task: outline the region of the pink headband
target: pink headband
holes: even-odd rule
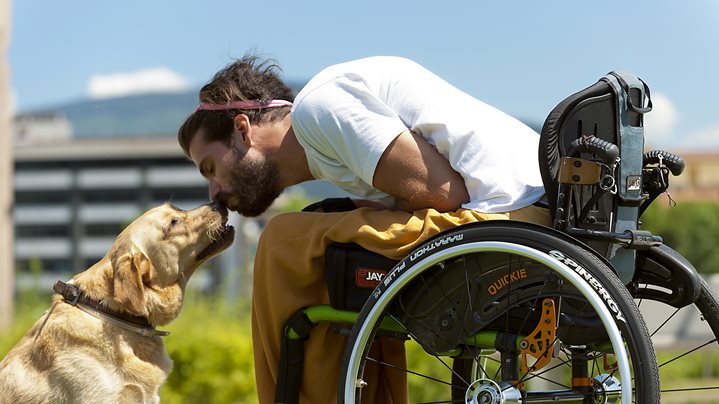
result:
[[[262,102],[257,100],[253,100],[237,101],[225,104],[202,103],[197,107],[196,111],[205,110],[215,111],[219,110],[242,109],[260,109],[293,106],[290,101],[273,99],[266,102]]]

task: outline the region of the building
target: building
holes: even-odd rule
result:
[[[46,113],[26,114],[22,114],[15,116],[13,120],[14,144],[21,146],[36,143],[66,141],[71,139],[73,130],[70,122],[65,115],[55,112],[44,112]]]
[[[87,268],[105,255],[117,235],[130,221],[149,208],[169,201],[182,209],[189,209],[208,201],[206,183],[189,160],[185,157],[172,137],[71,140],[19,145],[14,148],[15,168],[14,176],[15,204],[13,211],[15,226],[15,261],[20,280],[29,281],[29,275],[34,271],[42,271],[43,278],[54,278],[43,282],[46,286],[54,279],[71,275]]]
[[[38,111],[25,112],[13,118],[14,200],[13,210],[14,226],[15,283],[21,289],[35,287],[49,292],[57,279],[66,279],[92,265],[106,254],[115,238],[127,224],[149,208],[169,201],[181,209],[190,209],[208,201],[206,183],[194,166],[184,155],[176,140],[177,127],[194,107],[196,96],[193,92],[164,94],[148,94],[100,100],[83,100]],[[207,271],[199,271],[190,286],[212,289],[232,278],[242,264],[239,259],[241,247],[236,243],[229,251],[209,262]],[[230,218],[234,225],[240,225],[241,217],[234,215]]]
[[[678,201],[707,201],[719,203],[719,150],[712,152],[678,152],[678,154],[684,158],[686,164],[684,172],[678,177],[670,178],[670,192],[673,198]]]

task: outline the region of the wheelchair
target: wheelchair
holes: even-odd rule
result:
[[[409,391],[410,402],[515,403],[546,402],[609,403],[655,403],[673,390],[660,391],[660,384],[674,377],[668,369],[683,361],[695,361],[716,350],[719,331],[719,303],[707,284],[687,260],[662,242],[661,237],[641,229],[640,217],[647,207],[668,188],[670,174],[680,175],[685,165],[681,157],[657,149],[644,154],[643,117],[652,107],[648,85],[627,71],[614,71],[558,104],[546,119],[540,135],[539,162],[554,228],[512,221],[487,221],[457,227],[425,241],[398,263],[351,245],[334,245],[327,252],[330,305],[303,308],[286,323],[275,402],[298,403],[302,369],[303,344],[313,326],[321,322],[347,324],[348,341],[343,358],[338,395],[338,402],[373,402],[364,392],[372,382],[364,374],[390,368],[421,380],[422,388]],[[705,340],[686,339],[672,346],[679,354],[657,360],[658,332],[680,316],[683,330],[704,330]],[[389,363],[373,353],[372,345],[381,338],[404,341],[408,354],[404,363]],[[344,280],[336,281],[335,274],[346,274],[350,278],[361,273],[378,286],[357,292]],[[666,319],[647,321],[660,311],[669,313]],[[703,389],[699,386],[683,386],[680,390]]]

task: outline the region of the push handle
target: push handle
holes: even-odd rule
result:
[[[598,156],[605,164],[610,165],[614,163],[619,156],[619,148],[614,144],[591,135],[589,136],[582,136],[571,143],[568,155],[572,156],[578,153],[592,153]]]
[[[685,162],[683,158],[677,155],[661,150],[653,150],[644,154],[643,159],[644,165],[651,164],[662,164],[666,166],[674,176],[679,176],[683,171],[685,167]]]
[[[646,107],[639,106],[635,106],[631,96],[627,97],[628,108],[642,115],[650,112],[653,108],[650,93],[649,87],[640,79],[640,80],[643,85],[648,102]]]

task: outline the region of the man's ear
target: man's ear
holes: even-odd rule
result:
[[[248,116],[244,114],[237,114],[233,120],[234,124],[234,133],[239,136],[244,144],[248,146],[252,146],[252,127]]]
[[[151,262],[147,256],[141,252],[138,251],[133,253],[129,252],[112,258],[112,264],[114,272],[113,279],[113,284],[114,298],[121,307],[132,314],[137,315],[145,315],[145,293],[143,281],[143,276],[150,273],[152,266]]]

